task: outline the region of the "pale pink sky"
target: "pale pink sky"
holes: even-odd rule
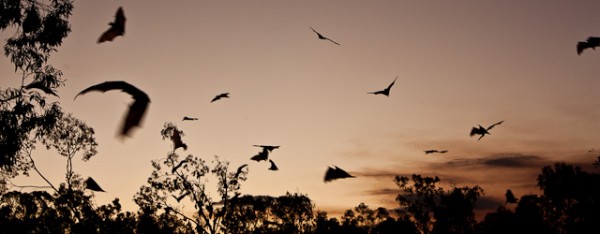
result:
[[[100,152],[88,162],[77,161],[74,169],[85,177],[92,176],[108,193],[96,193],[97,204],[106,204],[117,196],[127,208],[137,209],[131,198],[151,173],[150,160],[166,157],[172,143],[161,139],[160,132],[165,122],[173,122],[187,134],[182,139],[189,147],[182,155],[190,153],[210,161],[214,155],[231,162],[232,169],[247,162],[250,166],[249,178],[241,187],[246,194],[280,196],[287,191],[305,193],[322,209],[332,211],[351,208],[362,202],[374,207],[381,206],[394,207],[396,194],[393,175],[439,175],[445,185],[482,186],[487,200],[502,199],[506,189],[511,188],[517,196],[537,192],[535,180],[542,166],[561,161],[591,164],[596,156],[586,151],[599,145],[600,120],[600,51],[588,50],[578,57],[574,45],[590,36],[600,36],[600,1],[222,1],[191,1],[75,1],[71,33],[49,62],[63,71],[67,86],[58,90],[62,107],[95,128]],[[78,91],[108,80],[124,80],[145,91],[152,99],[143,126],[124,142],[114,137],[132,98],[122,92],[90,93],[73,100]],[[39,150],[34,156],[51,181],[58,183],[64,179],[64,160],[54,152]],[[96,44],[96,40],[114,18],[118,6],[123,7],[127,19],[125,36],[108,43]],[[248,160],[259,151],[252,144],[282,145],[271,154],[280,171],[267,171],[268,165]],[[6,57],[0,59],[1,86],[16,86],[19,78]],[[358,178],[323,183],[324,170],[331,165],[340,166]],[[479,142],[469,136],[470,128],[479,124],[486,126],[501,120],[506,121]],[[397,76],[399,77],[389,97],[366,94],[384,88]],[[342,46],[317,39],[310,26]],[[448,149],[446,154],[424,155],[423,149]],[[43,183],[33,175],[16,181],[26,184]],[[209,103],[220,92],[230,92],[231,98]],[[197,122],[181,122],[183,116],[199,117]]]

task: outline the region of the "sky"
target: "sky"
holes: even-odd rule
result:
[[[249,175],[241,190],[243,194],[280,196],[287,192],[307,194],[315,203],[316,208],[337,215],[363,202],[372,207],[396,208],[398,189],[392,179],[397,175],[439,176],[444,187],[480,185],[485,191],[478,208],[493,209],[504,202],[504,192],[509,188],[518,196],[539,193],[536,179],[542,167],[561,161],[589,167],[597,155],[589,150],[598,148],[600,85],[600,51],[588,50],[577,56],[576,44],[590,36],[600,36],[600,1],[588,1],[358,1],[354,0],[326,1],[120,1],[77,1],[70,20],[72,31],[49,63],[63,71],[66,85],[58,90],[60,106],[95,129],[99,153],[88,162],[76,161],[73,169],[84,177],[92,176],[107,193],[94,193],[97,205],[106,204],[118,196],[125,209],[138,210],[132,197],[146,181],[152,170],[150,161],[166,157],[173,144],[161,138],[160,131],[167,122],[175,123],[185,134],[181,139],[190,147],[179,155],[193,154],[210,162],[216,156],[230,163],[232,170],[243,164],[249,164]],[[117,136],[122,119],[133,99],[123,92],[91,92],[72,100],[78,92],[94,84],[122,79],[146,92],[152,100],[141,127],[133,131],[131,138],[120,140]],[[41,171],[56,184],[64,181],[65,160],[55,152],[39,149],[33,155]],[[107,28],[121,5],[127,19],[125,36],[98,45],[96,41]],[[270,155],[280,169],[275,172],[267,170],[270,164],[248,160],[260,150],[254,144],[282,146]],[[1,86],[18,87],[20,79],[7,57],[0,59]],[[340,166],[357,177],[325,183],[323,179],[327,166]],[[505,120],[481,140],[469,136],[470,128],[479,125],[487,126]],[[45,184],[37,175],[15,179],[16,184]],[[367,93],[386,88],[398,76],[389,97]],[[209,103],[214,95],[228,91],[231,98]],[[342,45],[318,39],[310,27]],[[424,154],[429,149],[449,150],[444,154]],[[198,117],[198,122],[182,121],[183,116]],[[6,31],[0,33],[3,40],[11,34]]]

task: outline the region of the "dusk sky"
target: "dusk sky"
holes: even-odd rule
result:
[[[481,185],[485,193],[480,208],[493,209],[504,202],[504,192],[509,188],[518,196],[539,192],[536,179],[542,167],[559,161],[589,166],[598,155],[587,151],[600,148],[600,50],[587,50],[577,56],[576,43],[592,36],[600,36],[600,1],[511,1],[355,1],[351,0],[327,1],[77,1],[70,20],[72,31],[48,62],[65,73],[66,85],[58,90],[60,106],[95,129],[99,153],[88,162],[75,161],[74,170],[85,178],[92,176],[107,193],[95,193],[97,205],[106,204],[118,196],[125,209],[138,210],[132,197],[146,181],[152,169],[150,160],[165,158],[172,148],[171,141],[161,139],[160,131],[166,122],[172,122],[186,134],[181,138],[190,148],[176,151],[182,156],[193,154],[210,162],[216,156],[231,163],[231,171],[243,164],[249,164],[248,180],[241,185],[243,194],[281,196],[288,191],[306,194],[315,202],[316,208],[336,215],[363,202],[372,207],[396,208],[397,187],[393,181],[395,175],[439,176],[444,187]],[[120,139],[116,136],[132,98],[128,94],[116,91],[88,93],[72,100],[78,92],[94,84],[122,79],[146,92],[152,100],[141,127],[134,130],[131,138]],[[64,183],[65,158],[40,146],[33,156],[41,171],[55,184]],[[125,36],[100,44],[95,42],[114,19],[115,12],[121,5],[127,19]],[[17,74],[7,57],[0,59],[1,87],[19,87],[21,74]],[[259,150],[254,145],[281,145],[269,155],[277,164],[279,171],[268,171],[269,163],[250,161]],[[327,166],[340,166],[357,177],[324,183],[323,179]],[[469,136],[471,128],[480,124],[485,127],[502,120],[506,121],[480,140]],[[14,182],[21,185],[45,185],[33,172],[30,177],[20,177]],[[398,76],[389,97],[367,93],[386,88]],[[230,98],[210,103],[214,95],[229,91]],[[310,27],[340,44],[318,39]],[[424,154],[429,149],[449,150],[444,154]],[[198,117],[198,121],[182,121],[183,116]],[[2,31],[0,37],[4,40],[14,32]]]

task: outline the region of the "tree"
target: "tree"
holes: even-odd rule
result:
[[[63,113],[57,102],[48,102],[48,96],[57,96],[55,89],[63,85],[62,72],[47,63],[51,52],[56,51],[70,31],[68,20],[74,5],[71,0],[54,0],[50,1],[28,0],[0,0],[0,30],[14,30],[14,36],[7,39],[4,48],[4,53],[15,66],[15,72],[20,80],[18,87],[0,87],[0,171],[2,175],[0,184],[7,184],[6,179],[13,178],[21,173],[26,173],[30,167],[27,155],[34,148],[36,140],[40,140],[49,133]]]
[[[232,200],[240,195],[239,191],[241,182],[245,180],[248,172],[247,167],[241,166],[234,172],[229,172],[229,163],[221,160],[215,156],[214,164],[211,169],[205,160],[190,154],[182,159],[176,151],[179,147],[174,146],[166,158],[152,161],[153,171],[148,179],[148,186],[142,186],[134,198],[135,202],[144,210],[152,213],[162,209],[166,212],[172,212],[193,223],[198,233],[223,233],[227,227],[222,223]],[[161,133],[163,139],[172,139],[175,145],[179,144],[184,133],[171,123],[166,123]],[[194,205],[195,213],[193,217],[189,217],[180,210],[178,204],[182,201],[189,201]],[[211,197],[206,184],[210,175],[216,178],[218,199]],[[174,136],[179,136],[175,140]]]
[[[423,177],[419,175],[413,174],[411,179],[403,176],[396,176],[395,181],[400,189],[400,193],[396,199],[400,204],[400,208],[406,215],[410,216],[415,223],[419,233],[473,233],[475,225],[474,213],[473,211],[475,202],[484,191],[478,186],[470,187],[455,187],[447,191],[436,185],[441,180],[437,177]],[[412,179],[413,183],[410,187],[408,182]]]

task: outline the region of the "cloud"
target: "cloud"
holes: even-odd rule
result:
[[[531,167],[540,168],[545,165],[549,164],[550,162],[539,156],[533,155],[526,155],[515,153],[509,154],[497,154],[484,157],[474,158],[462,158],[450,160],[445,163],[447,166],[462,167],[468,166],[491,167],[519,168],[526,168]]]

